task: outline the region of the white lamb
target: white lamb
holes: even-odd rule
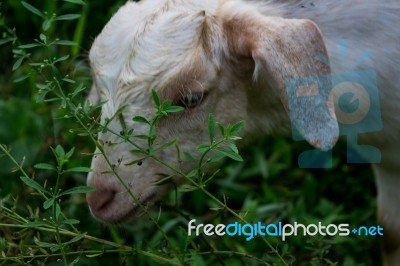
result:
[[[368,112],[369,105],[360,107],[361,113],[369,116],[370,125],[383,124],[383,129],[375,133],[360,134],[360,143],[373,145],[381,152],[381,162],[374,165],[378,194],[378,220],[384,231],[384,265],[400,265],[400,148],[400,2],[396,0],[331,0],[277,1],[271,0],[147,0],[139,3],[129,2],[117,12],[96,39],[90,52],[90,60],[93,72],[93,87],[90,97],[92,101],[107,100],[102,109],[101,123],[114,116],[118,109],[127,104],[122,114],[127,127],[146,134],[148,127],[132,121],[132,117],[141,115],[150,119],[153,113],[151,89],[155,88],[161,97],[185,106],[185,110],[161,120],[156,132],[159,143],[177,139],[182,150],[192,151],[197,144],[209,141],[206,120],[209,113],[215,114],[216,120],[224,124],[244,119],[247,123],[241,134],[245,140],[261,134],[288,133],[292,124],[306,141],[323,150],[330,150],[339,136],[337,119],[342,123],[353,123],[342,119],[335,105],[338,96],[331,92],[331,80],[326,77],[340,65],[343,72],[367,69],[376,71],[380,107],[379,112]],[[140,158],[130,152],[133,146],[120,140],[117,135],[107,132],[99,135],[109,162],[101,155],[95,155],[92,162],[93,172],[89,174],[88,184],[98,189],[86,197],[92,213],[97,219],[116,224],[140,213],[140,208],[110,170],[111,164],[129,187],[132,194],[145,206],[149,206],[169,190],[171,186],[155,186],[154,181],[173,173],[154,160],[145,160],[142,165],[125,166],[126,163]],[[184,161],[179,164],[176,159],[176,149],[170,148],[156,154],[160,159],[185,171],[192,167],[191,163]],[[308,82],[300,86],[294,97],[288,90],[292,82],[309,76]],[[123,123],[113,118],[108,127],[115,132],[121,132]],[[364,52],[371,50],[371,54],[352,68],[347,62],[356,62]],[[357,127],[356,118],[354,132],[368,132]],[[344,52],[347,63],[341,65]],[[370,82],[371,77],[359,77]],[[328,66],[328,56],[332,65]]]

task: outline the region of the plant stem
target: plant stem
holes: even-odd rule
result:
[[[162,261],[170,264],[171,265],[183,265],[178,263],[164,257],[154,254],[153,253],[117,243],[92,236],[88,235],[84,235],[84,239],[96,242],[101,244],[108,245],[119,249],[111,252],[122,252],[120,251],[130,252],[134,251],[135,252],[152,258],[156,260]],[[20,225],[8,224],[0,223],[0,227],[18,228],[25,229],[28,228],[24,225]],[[35,227],[36,230],[52,233],[56,233],[57,229],[55,228]],[[62,235],[74,237],[78,235],[76,233],[62,229],[58,232]],[[81,254],[86,252],[68,252],[69,255],[74,254]],[[43,255],[43,257],[56,256],[60,256],[60,254],[53,254],[49,255]],[[41,255],[25,256],[28,258],[38,257]],[[61,253],[63,259],[66,253]],[[96,253],[96,251],[90,251],[90,253]],[[105,254],[108,251],[104,251]]]

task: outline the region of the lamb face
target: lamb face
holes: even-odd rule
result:
[[[90,58],[93,71],[94,89],[93,93],[98,93],[102,101],[107,101],[102,108],[101,120],[102,124],[114,116],[117,111],[124,106],[121,116],[114,118],[108,125],[110,132],[100,133],[98,137],[103,146],[107,160],[97,148],[91,164],[93,171],[88,177],[88,184],[96,188],[96,192],[90,193],[87,198],[92,214],[97,218],[106,222],[119,223],[142,212],[138,202],[145,206],[151,205],[170,189],[171,185],[154,185],[155,181],[174,173],[158,162],[148,158],[139,164],[126,166],[130,162],[141,158],[130,151],[136,148],[131,144],[123,141],[115,133],[119,134],[123,129],[122,124],[134,129],[134,135],[143,135],[148,134],[149,127],[144,124],[133,122],[132,117],[143,116],[150,120],[155,113],[151,95],[152,89],[156,90],[162,100],[169,99],[175,104],[184,106],[185,110],[162,119],[157,125],[157,135],[156,144],[163,144],[176,139],[181,151],[193,152],[196,145],[209,142],[206,120],[209,113],[215,113],[217,121],[224,122],[238,121],[246,116],[245,94],[239,91],[235,94],[232,88],[244,86],[234,80],[223,77],[228,75],[229,69],[221,70],[222,36],[213,18],[207,18],[205,12],[194,5],[186,9],[166,5],[156,7],[168,11],[155,10],[148,6],[142,6],[135,3],[128,3],[116,14],[95,41],[90,53]],[[193,168],[192,162],[184,161],[178,162],[176,148],[172,147],[160,151],[155,155],[162,161],[183,171],[187,171]],[[111,171],[112,166],[131,191],[129,192]],[[146,150],[147,142],[133,137],[133,141]],[[180,178],[176,175],[172,182],[181,182]],[[139,201],[132,200],[132,195]],[[123,116],[124,123],[120,121]]]

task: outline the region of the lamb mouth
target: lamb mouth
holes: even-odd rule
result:
[[[123,224],[128,222],[134,218],[142,216],[146,213],[148,208],[154,204],[157,193],[156,191],[153,191],[144,198],[140,199],[140,203],[139,205],[133,202],[129,199],[127,199],[131,205],[126,209],[116,214],[112,212],[114,208],[121,203],[120,200],[114,200],[108,204],[104,206],[98,211],[94,212],[92,209],[91,211],[94,217],[107,224],[114,225],[118,225]]]

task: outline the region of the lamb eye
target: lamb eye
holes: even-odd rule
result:
[[[201,103],[205,96],[205,94],[201,92],[202,93],[196,93],[185,95],[181,98],[179,100],[179,105],[183,106],[187,108],[193,108],[197,106]]]

